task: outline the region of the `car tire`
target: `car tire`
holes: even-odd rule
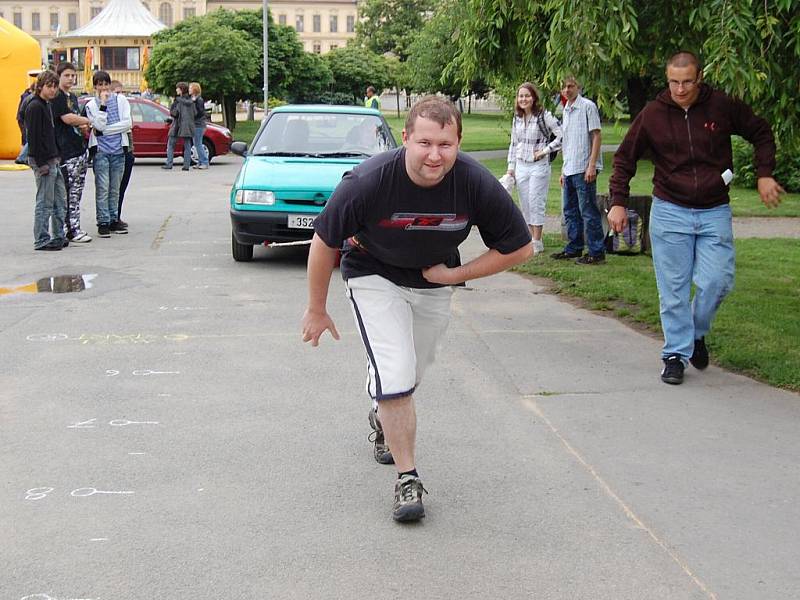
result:
[[[242,244],[237,241],[233,233],[231,234],[232,252],[233,259],[237,262],[248,262],[252,261],[253,255],[253,245],[247,244]]]
[[[203,138],[203,145],[206,151],[208,158],[209,164],[213,158],[216,154],[214,144],[207,138]],[[193,163],[199,162],[196,148],[192,145],[191,155]]]

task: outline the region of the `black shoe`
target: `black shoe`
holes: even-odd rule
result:
[[[172,168],[172,166],[170,165],[166,165],[166,164],[161,166],[161,169],[167,170],[171,170]]]
[[[110,231],[116,234],[128,234],[127,228],[124,227],[117,221],[111,223],[109,227]]]
[[[46,244],[46,245],[38,247],[35,248],[36,251],[60,251],[62,248],[62,244],[54,245],[51,243]]]
[[[684,365],[680,356],[676,354],[663,358],[664,366],[661,373],[662,381],[669,384],[677,385],[682,383],[684,378]]]
[[[574,253],[563,251],[560,252],[551,254],[550,257],[557,260],[572,259],[580,258],[582,256],[582,252]]]
[[[381,464],[394,464],[393,456],[385,442],[385,439],[381,424],[377,416],[375,407],[369,411],[369,424],[373,430],[368,439],[374,443],[374,457],[377,462]]]
[[[693,367],[699,370],[705,369],[709,363],[709,355],[708,350],[705,344],[704,337],[702,337],[694,341],[694,349],[693,354],[689,360]]]
[[[579,258],[575,260],[575,264],[586,265],[594,265],[601,264],[605,262],[605,256],[602,254],[594,256],[590,255],[586,255]]]
[[[186,166],[185,166],[180,169],[183,171],[190,171],[190,167]]]
[[[62,243],[61,241],[61,247],[64,248],[68,247],[69,245],[69,241],[68,239],[64,239]]]
[[[392,514],[395,521],[403,522],[416,521],[425,517],[424,507],[422,501],[422,494],[427,493],[420,479],[412,475],[404,475],[396,481],[395,488],[395,499]]]
[[[111,236],[111,231],[109,226],[107,225],[98,225],[98,236],[104,238],[110,238]]]
[[[117,222],[117,224],[121,227],[125,229],[128,229],[128,223],[120,219]]]

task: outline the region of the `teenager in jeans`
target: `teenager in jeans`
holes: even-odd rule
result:
[[[52,71],[46,71],[38,76],[35,86],[33,98],[28,102],[24,116],[24,124],[27,132],[28,152],[28,162],[34,173],[36,185],[36,199],[34,219],[34,242],[35,250],[58,251],[68,244],[64,237],[64,219],[66,207],[66,191],[62,174],[59,168],[59,155],[53,118],[50,103],[58,92],[59,77]]]
[[[124,95],[111,93],[111,79],[107,72],[101,70],[94,72],[92,80],[97,95],[86,104],[86,114],[94,125],[89,140],[90,151],[95,152],[93,160],[96,194],[96,216],[99,237],[109,238],[111,233],[126,234],[128,230],[119,222],[118,205],[120,185],[124,173],[125,161],[125,150],[128,145],[128,134],[132,127],[130,106]]]

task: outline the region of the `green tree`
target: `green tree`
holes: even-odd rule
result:
[[[390,52],[402,61],[406,60],[412,40],[422,28],[426,18],[434,6],[433,0],[367,0],[359,4],[359,21],[356,26],[357,39],[358,43],[378,54]]]
[[[331,72],[333,79],[332,92],[349,94],[357,104],[361,103],[366,87],[371,84],[378,90],[386,89],[392,83],[390,71],[385,58],[370,51],[353,44],[333,50],[323,56]]]
[[[295,72],[298,76],[292,78],[287,90],[287,99],[293,103],[307,103],[322,102],[329,91],[334,79],[330,68],[323,57],[314,53],[303,52],[299,59],[295,63]]]
[[[466,15],[462,23],[459,52],[447,69],[460,71],[468,79],[490,71],[509,84],[532,78],[550,90],[558,89],[562,76],[575,73],[605,112],[620,112],[620,97],[625,97],[633,114],[664,85],[664,63],[678,49],[694,50],[705,64],[706,81],[744,100],[772,123],[780,143],[800,149],[797,65],[800,61],[800,0],[772,0],[766,3],[749,0],[677,0],[671,3],[640,0],[465,0]]]
[[[408,77],[408,86],[413,92],[428,93],[441,92],[455,101],[465,92],[481,97],[487,94],[490,88],[484,80],[479,78],[468,80],[463,77],[461,71],[447,68],[455,59],[459,42],[458,37],[459,33],[458,24],[464,16],[464,3],[457,0],[447,0],[438,7],[436,12],[425,24],[410,46],[408,58],[406,62]]]
[[[250,81],[255,75],[259,63],[257,50],[243,32],[218,24],[207,18],[192,18],[181,22],[178,27],[162,31],[153,37],[154,45],[146,76],[152,88],[166,95],[173,95],[176,82],[196,80],[202,82],[205,97],[227,106],[250,93],[252,88]],[[235,127],[235,112],[232,121],[226,113],[226,124],[231,128]]]

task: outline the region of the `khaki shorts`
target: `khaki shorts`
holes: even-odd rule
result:
[[[356,324],[365,348],[368,360],[367,391],[371,398],[378,401],[406,396],[412,394],[426,370],[434,361],[437,346],[449,322],[452,287],[425,289],[401,287],[378,275],[350,278],[345,284],[347,296],[350,300]]]

